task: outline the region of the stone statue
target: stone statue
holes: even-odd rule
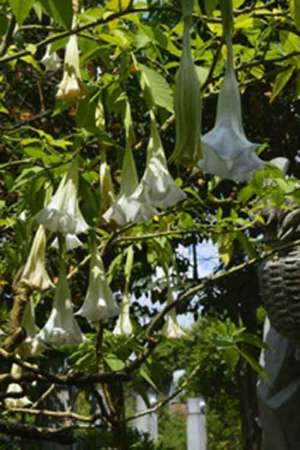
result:
[[[268,317],[265,322],[264,333],[264,340],[268,347],[262,351],[260,362],[268,375],[270,380],[259,379],[257,388],[260,419],[263,432],[263,439],[262,450],[300,450],[300,444],[300,287],[300,245],[293,245],[294,241],[300,238],[300,208],[287,203],[287,209],[278,211],[274,210],[268,211],[267,229],[265,235],[266,240],[272,244],[273,248],[291,243],[290,247],[279,251],[273,256],[262,262],[259,268],[260,292],[267,311]],[[288,161],[281,157],[278,165],[286,174]]]

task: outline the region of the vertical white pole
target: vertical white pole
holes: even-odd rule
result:
[[[157,413],[155,412],[140,417],[134,420],[133,426],[139,430],[139,431],[144,433],[148,433],[151,440],[156,442],[158,434],[158,424]],[[141,396],[137,396],[136,401],[136,414],[142,413],[148,409],[148,408]],[[149,401],[150,405],[152,405],[156,402],[156,398],[155,394],[150,394]]]
[[[198,397],[196,398],[189,398],[187,402],[188,410],[187,436],[188,450],[207,450],[207,432],[205,410],[205,403],[202,397]]]

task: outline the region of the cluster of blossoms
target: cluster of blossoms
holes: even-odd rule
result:
[[[33,299],[30,299],[25,311],[23,325],[28,336],[18,351],[21,357],[35,356],[44,351],[46,345],[78,345],[85,339],[74,315],[82,316],[92,324],[99,322],[105,323],[118,316],[114,330],[116,335],[133,333],[134,327],[130,317],[130,296],[127,283],[120,308],[109,285],[101,255],[95,244],[92,250],[90,260],[89,282],[85,298],[79,310],[74,314],[67,273],[62,255],[58,282],[55,286],[46,270],[46,245],[47,233],[55,233],[60,244],[69,251],[81,245],[80,234],[89,232],[90,228],[80,211],[78,193],[78,160],[76,156],[64,174],[55,193],[45,207],[34,216],[38,226],[28,258],[20,276],[20,283],[32,289],[42,291],[55,288],[53,305],[48,320],[39,331],[35,323]],[[224,38],[227,48],[227,59],[224,79],[219,93],[215,126],[201,138],[201,87],[192,56],[190,38],[194,0],[182,0],[183,12],[183,50],[176,81],[175,109],[176,115],[176,143],[171,159],[176,163],[191,168],[197,166],[204,172],[239,182],[248,180],[254,172],[266,164],[255,155],[258,144],[250,143],[244,132],[242,121],[241,98],[234,68],[232,37],[232,9],[231,0],[222,3]],[[166,157],[159,133],[153,107],[149,111],[150,133],[144,174],[139,180],[132,150],[128,142],[124,155],[119,194],[115,194],[109,166],[104,159],[100,164],[101,219],[104,224],[116,227],[145,222],[161,211],[171,207],[186,199],[186,194],[179,188],[169,172]],[[65,51],[63,77],[58,87],[57,98],[61,100],[78,99],[87,94],[81,75],[77,35],[73,34],[69,39]],[[167,304],[169,311],[162,331],[167,337],[179,338],[185,335],[178,324],[173,304],[173,291],[168,284]],[[56,53],[48,46],[42,62],[47,70],[53,71],[59,69],[60,61]],[[26,407],[30,402],[25,395],[15,400],[9,400]],[[20,393],[21,386],[12,383],[8,388],[9,392]],[[20,366],[12,365],[12,373],[20,375]],[[77,26],[75,14],[73,26]]]

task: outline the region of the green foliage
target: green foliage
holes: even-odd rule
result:
[[[34,217],[57,187],[70,161],[77,155],[80,163],[78,195],[81,211],[92,229],[89,235],[81,235],[83,246],[69,253],[66,258],[75,310],[84,300],[88,279],[88,254],[95,240],[102,253],[109,281],[115,297],[120,300],[125,289],[131,294],[131,313],[135,326],[135,336],[117,337],[113,335],[114,319],[105,324],[103,335],[82,317],[79,323],[89,340],[72,350],[62,351],[51,349],[62,361],[68,356],[68,370],[90,375],[100,371],[122,371],[154,341],[157,347],[132,375],[127,387],[144,396],[149,387],[164,393],[176,368],[186,368],[186,378],[199,366],[198,371],[186,388],[187,394],[203,394],[208,402],[210,450],[240,449],[240,425],[237,399],[239,388],[236,377],[245,362],[263,377],[256,357],[263,344],[255,334],[261,321],[249,332],[243,305],[227,270],[229,266],[259,256],[267,247],[261,237],[266,227],[265,210],[276,209],[287,210],[300,203],[298,177],[286,178],[276,168],[268,167],[258,172],[248,184],[240,185],[169,165],[170,173],[188,197],[184,203],[161,212],[145,223],[129,225],[117,231],[113,224],[105,224],[100,214],[99,160],[105,159],[110,165],[116,196],[119,192],[123,159],[126,148],[132,147],[139,177],[144,173],[149,135],[149,108],[154,110],[167,158],[174,150],[174,100],[175,78],[181,56],[183,27],[180,8],[172,2],[146,1],[142,2],[82,0],[77,19],[81,77],[86,90],[85,98],[57,102],[56,94],[64,69],[46,72],[42,60],[48,42],[62,61],[73,19],[71,0],[2,0],[0,16],[0,116],[0,261],[1,327],[9,331],[9,318],[14,296],[13,285],[26,261],[37,225]],[[299,121],[295,103],[299,97],[300,6],[298,0],[267,2],[234,0],[234,55],[243,98],[244,124],[254,141],[265,143],[259,150],[265,159],[284,154],[291,158],[291,172],[298,175],[297,157]],[[226,53],[222,44],[220,1],[206,0],[198,3],[194,11],[195,29],[191,36],[191,50],[203,88],[204,105],[203,128],[206,132],[213,124],[218,89],[223,78]],[[198,283],[196,259],[183,257],[182,251],[210,239],[218,248],[221,262],[218,269],[225,275],[221,283],[211,283],[177,304],[177,312],[183,314],[189,311],[196,317],[202,315],[187,339],[174,342],[160,336],[165,319],[159,320],[152,336],[146,335],[147,326],[166,303],[167,281],[163,271],[170,271],[176,296]],[[184,448],[184,419],[163,412],[160,450]],[[49,313],[53,294],[52,290],[35,296],[38,326],[43,327]],[[57,282],[59,254],[51,246],[55,234],[48,231],[47,268],[52,278]],[[131,448],[155,449],[148,439],[131,433]],[[85,436],[78,438],[84,448],[95,446],[99,438],[91,433],[84,444]],[[168,438],[175,426],[181,430],[172,443]],[[103,433],[103,445],[111,445],[111,435]],[[1,362],[2,372],[9,369]],[[37,361],[43,366],[45,358]]]

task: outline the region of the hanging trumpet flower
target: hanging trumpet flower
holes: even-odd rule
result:
[[[124,269],[125,281],[125,285],[123,299],[122,301],[120,314],[113,332],[116,335],[133,335],[133,328],[132,323],[130,317],[130,309],[129,290],[129,286],[133,264],[134,258],[134,253],[133,246],[130,246],[127,251],[127,256],[125,265]]]
[[[117,303],[114,298],[106,277],[102,259],[98,250],[95,248],[93,251],[90,264],[89,283],[87,293],[83,304],[79,311],[76,314],[84,317],[91,322],[101,321],[105,322],[111,318],[117,316],[119,312],[119,308]]]
[[[48,320],[37,336],[42,342],[49,344],[71,346],[80,344],[85,339],[73,314],[73,307],[71,299],[71,295],[66,276],[64,267],[62,267],[60,271],[59,281],[56,287],[55,296],[52,310]]]
[[[55,51],[51,51],[51,45],[47,45],[45,54],[41,60],[41,62],[44,66],[46,71],[55,71],[59,69],[61,65],[61,61],[59,57]]]
[[[40,225],[35,235],[29,255],[21,276],[20,282],[26,285],[31,288],[43,291],[54,286],[46,270],[45,263],[46,237],[46,233],[44,227]]]
[[[232,23],[233,19],[232,6],[232,0],[221,1],[222,9],[224,36],[227,47],[227,62],[225,71],[225,75],[218,98],[217,110],[217,114],[214,128],[202,137],[203,150],[203,159],[198,164],[201,169],[205,172],[238,182],[247,181],[257,169],[264,167],[264,162],[256,155],[255,151],[259,145],[251,142],[246,138],[242,122],[241,99],[239,89],[234,70],[232,36]]]
[[[77,99],[84,96],[86,94],[86,90],[81,76],[80,67],[80,63],[78,43],[78,39],[76,34],[70,35],[70,37],[65,50],[64,67],[63,78],[58,87],[58,91],[56,95],[57,98],[63,100]],[[74,15],[73,28],[76,26],[76,15]]]
[[[86,232],[89,228],[82,215],[79,208],[77,195],[78,191],[78,164],[77,159],[74,159],[70,165],[68,171],[64,176],[61,181],[56,192],[53,196],[48,205],[41,210],[35,217],[36,221],[51,231],[55,232],[59,232],[65,235],[75,235]]]
[[[151,111],[150,115],[151,119],[151,133],[147,151],[147,159],[145,172],[140,182],[132,194],[128,196],[125,195],[118,200],[104,215],[105,220],[114,222],[121,226],[131,222],[136,223],[140,223],[150,219],[154,215],[158,213],[157,208],[164,210],[187,198],[182,190],[178,187],[168,171],[167,163],[164,151],[157,128],[153,112]]]
[[[192,57],[191,53],[190,36],[190,31],[192,23],[192,16],[194,4],[194,0],[182,0],[182,17],[184,24],[183,49],[179,69],[176,78],[175,103],[176,131],[176,142],[175,149],[170,159],[177,163],[187,167],[192,167],[198,162],[202,155],[201,142],[201,134],[202,104],[200,83]]]
[[[173,339],[179,339],[185,336],[186,334],[179,325],[177,321],[176,315],[176,311],[173,307],[167,314],[165,319],[165,323],[162,330],[162,333],[165,337]],[[171,288],[169,285],[168,289],[167,298],[167,304],[172,304],[174,301],[173,297],[173,293]]]
[[[155,207],[163,210],[168,208],[185,199],[187,197],[180,188],[179,189],[168,171],[167,163],[163,147],[156,124],[154,115],[151,115],[151,134],[147,154],[147,164],[145,172],[140,184],[140,196],[145,198]]]
[[[138,178],[134,159],[131,148],[127,145],[125,152],[122,169],[120,192],[117,199],[113,204],[102,216],[107,223],[112,221],[121,226],[125,224],[135,217],[140,206],[139,202],[131,197],[138,185]]]
[[[132,323],[130,317],[130,302],[128,293],[124,293],[123,299],[121,304],[120,313],[117,322],[113,331],[113,334],[118,335],[127,335],[131,336],[133,333],[133,328]]]

